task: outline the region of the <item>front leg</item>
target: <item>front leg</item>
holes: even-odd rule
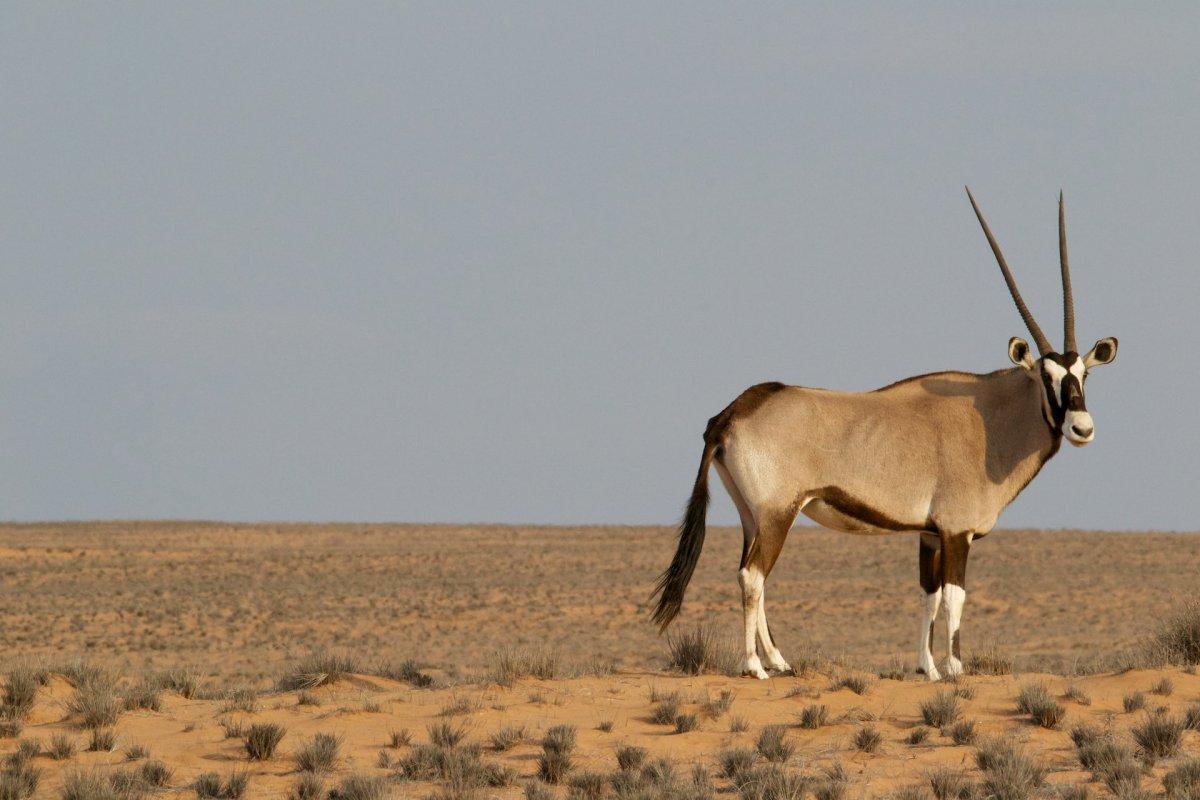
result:
[[[967,564],[972,537],[971,533],[943,536],[943,571],[945,577],[943,587],[943,601],[946,607],[947,637],[948,656],[946,666],[947,675],[953,676],[961,674],[963,670],[961,659],[960,636],[960,627],[962,612],[966,597],[965,582]]]
[[[930,534],[921,534],[919,552],[919,576],[922,595],[922,616],[918,649],[917,673],[925,675],[930,681],[940,680],[940,675],[933,658],[931,649],[934,625],[942,599],[941,542]]]

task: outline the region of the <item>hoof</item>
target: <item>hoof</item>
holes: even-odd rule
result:
[[[766,680],[770,677],[767,672],[760,668],[755,671],[753,670],[746,670],[742,673],[744,677],[752,677],[761,680]]]
[[[946,677],[956,677],[964,674],[963,666],[960,660],[955,658],[950,658],[945,665],[945,669]]]
[[[763,668],[759,659],[756,654],[753,658],[747,658],[744,664],[742,672],[743,676],[750,676],[761,680],[769,677]]]
[[[917,669],[916,674],[925,676],[926,680],[931,683],[940,681],[942,677],[936,667],[932,667],[928,669],[922,668]]]

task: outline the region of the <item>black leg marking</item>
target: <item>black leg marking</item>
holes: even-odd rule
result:
[[[954,658],[961,659],[960,650],[960,631],[956,630],[953,636],[952,643],[952,651]]]
[[[942,584],[942,555],[941,548],[929,545],[922,539],[919,549],[919,578],[922,589],[928,594],[936,592]]]

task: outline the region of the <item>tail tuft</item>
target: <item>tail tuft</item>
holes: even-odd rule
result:
[[[670,565],[660,576],[651,597],[657,596],[658,600],[651,617],[652,621],[659,626],[660,632],[664,631],[680,612],[686,589],[691,579],[702,550],[706,531],[706,514],[709,501],[708,476],[716,445],[707,438],[698,474],[679,529],[677,549]]]

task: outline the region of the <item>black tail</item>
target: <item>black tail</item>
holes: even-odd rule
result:
[[[677,549],[670,565],[659,578],[652,596],[658,595],[658,601],[652,615],[652,619],[663,632],[680,611],[685,592],[701,553],[706,533],[706,513],[709,500],[708,485],[708,472],[718,443],[707,437],[698,474],[679,529]]]

